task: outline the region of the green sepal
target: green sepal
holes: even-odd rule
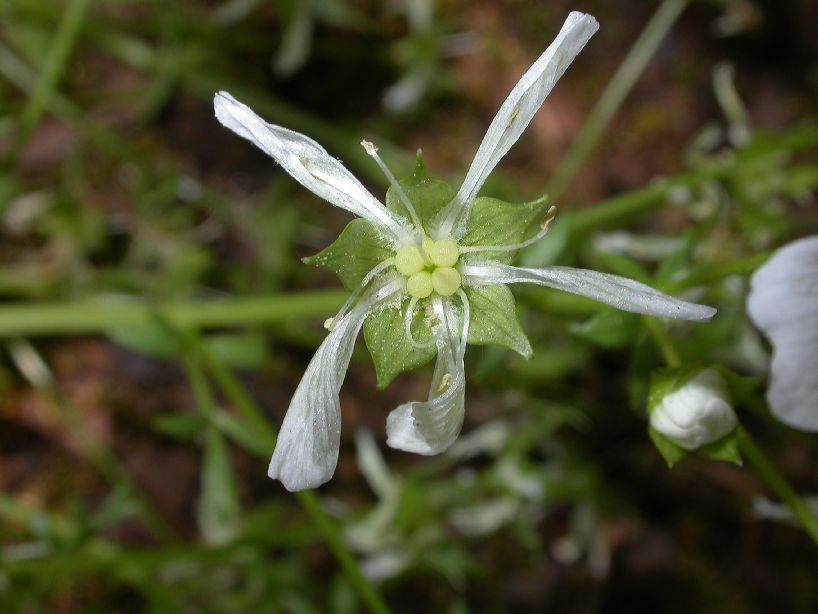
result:
[[[724,378],[731,403],[734,407],[740,405],[750,398],[763,381],[762,377],[741,376],[726,368],[719,365],[713,365],[709,367],[717,372]]]
[[[689,452],[675,443],[674,442],[651,427],[648,427],[648,433],[657,450],[664,459],[669,469],[687,456]]]
[[[680,367],[658,369],[651,376],[650,390],[648,398],[647,409],[648,417],[652,412],[659,405],[666,396],[674,392],[680,388],[699,373],[711,367],[696,364]]]
[[[375,366],[378,388],[384,389],[401,373],[411,370],[427,363],[436,355],[437,350],[432,341],[431,325],[427,322],[421,302],[416,305],[411,329],[414,340],[419,344],[430,344],[429,347],[418,347],[410,343],[406,336],[404,319],[410,300],[406,299],[399,308],[395,306],[387,306],[373,312],[366,319],[363,327],[365,341]]]
[[[740,454],[738,440],[735,429],[721,439],[701,447],[693,452],[698,456],[710,460],[728,462],[740,466],[744,465]]]
[[[464,246],[512,245],[524,241],[527,230],[538,216],[542,213],[547,201],[545,197],[527,203],[515,204],[488,197],[478,197],[473,202],[465,233],[460,242]],[[513,261],[516,251],[488,251],[465,255],[464,260],[490,260],[508,264]]]
[[[357,288],[368,272],[381,262],[394,256],[394,252],[381,232],[371,223],[362,219],[355,219],[347,225],[337,239],[329,246],[317,254],[303,259],[306,264],[325,266],[336,272],[344,286],[350,290]]]
[[[506,285],[489,285],[465,289],[465,293],[469,301],[470,307],[470,322],[468,338],[468,343],[478,345],[497,345],[505,347],[514,351],[526,358],[530,358],[533,352],[529,341],[518,320],[513,294]]]
[[[574,323],[569,325],[569,330],[574,334],[604,348],[611,349],[617,349],[632,345],[640,329],[639,316],[611,308],[601,310],[582,323]]]
[[[447,205],[451,202],[455,194],[451,185],[444,181],[429,176],[423,161],[422,152],[418,151],[415,165],[409,176],[398,182],[413,206],[427,234],[429,233],[432,219]],[[409,221],[410,215],[401,198],[391,186],[386,193],[386,208]]]

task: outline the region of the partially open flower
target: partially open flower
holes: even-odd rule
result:
[[[729,401],[725,381],[719,373],[712,369],[706,369],[684,382],[681,386],[665,395],[652,410],[650,416],[651,427],[685,450],[692,451],[705,445],[717,441],[730,433],[737,426],[737,418]]]
[[[350,223],[336,242],[309,261],[333,268],[352,294],[337,315],[326,322],[329,334],[316,353],[294,395],[268,471],[291,491],[315,487],[331,478],[338,457],[340,426],[339,392],[358,332],[363,328],[381,386],[387,385],[397,374],[437,358],[428,400],[405,403],[391,412],[386,422],[389,446],[422,454],[438,454],[453,444],[463,424],[465,386],[464,357],[467,343],[504,345],[529,358],[532,349],[517,320],[510,283],[531,283],[577,294],[626,311],[667,318],[702,321],[711,318],[716,310],[667,296],[643,284],[614,275],[566,267],[522,268],[510,265],[516,251],[546,236],[556,208],[544,209],[545,199],[519,205],[477,196],[489,174],[522,133],[560,77],[599,26],[593,16],[572,12],[555,40],[517,83],[493,120],[457,193],[444,182],[427,177],[420,159],[411,178],[398,183],[370,142],[361,143],[390,180],[385,206],[372,195],[339,162],[308,137],[266,122],[224,91],[215,95],[214,106],[219,121],[269,154],[296,180],[323,199],[362,218]],[[525,239],[526,229],[540,217],[539,231]]]
[[[795,428],[814,432],[818,431],[818,235],[795,241],[779,249],[751,278],[751,290],[747,302],[749,316],[770,340],[773,350],[767,399],[772,413],[783,422]]]

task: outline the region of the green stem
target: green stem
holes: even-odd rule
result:
[[[736,434],[740,448],[743,454],[755,468],[758,473],[784,503],[788,506],[795,517],[814,542],[818,545],[818,518],[808,508],[800,497],[789,484],[776,470],[762,451],[755,443],[743,427],[739,425],[736,430]]]
[[[57,31],[54,36],[53,43],[42,64],[38,81],[21,115],[17,146],[21,147],[39,123],[49,106],[50,101],[70,56],[87,11],[89,0],[68,0],[61,16]]]
[[[376,614],[388,614],[389,609],[377,591],[363,575],[354,557],[347,548],[338,529],[324,510],[314,492],[310,491],[302,491],[295,494],[298,500],[309,515],[349,580],[369,610]],[[200,352],[207,367],[229,401],[235,405],[254,425],[264,424],[265,436],[269,437],[275,442],[275,432],[266,423],[263,412],[246,391],[241,383],[232,372],[207,355],[207,350],[198,342],[196,349]],[[258,452],[247,449],[252,453]]]
[[[548,193],[551,199],[558,199],[573,179],[640,75],[690,0],[664,0],[644,29],[604,90],[555,172],[549,185]]]
[[[665,362],[668,366],[673,368],[681,366],[682,362],[681,358],[674,345],[672,340],[660,322],[654,318],[645,315],[643,320],[648,331],[657,347],[661,353]]]
[[[667,292],[674,294],[693,287],[709,285],[734,275],[743,276],[751,274],[771,256],[772,252],[762,252],[737,260],[714,264],[703,264],[690,271],[682,278],[672,282],[662,289]]]
[[[372,614],[389,614],[389,609],[377,591],[362,574],[356,560],[346,547],[339,531],[321,505],[317,497],[313,491],[301,491],[296,494],[299,501],[310,516],[344,571],[355,589]]]
[[[347,297],[347,292],[331,290],[288,293],[261,297],[248,297],[203,301],[183,301],[161,304],[151,304],[140,301],[93,301],[35,304],[15,304],[0,306],[0,338],[52,335],[100,334],[119,327],[150,326],[154,321],[157,313],[174,326],[193,329],[279,324],[298,319],[320,318],[336,312]]]

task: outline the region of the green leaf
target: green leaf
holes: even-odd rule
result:
[[[259,429],[252,427],[246,420],[241,417],[223,410],[216,410],[212,416],[213,423],[221,432],[243,448],[263,457],[271,455],[275,446],[275,440],[270,438]]]
[[[574,323],[569,325],[569,330],[578,336],[602,347],[610,349],[622,348],[632,344],[640,329],[639,316],[610,308],[601,310],[583,323]]]
[[[666,259],[660,264],[654,277],[655,283],[659,286],[667,284],[678,278],[689,265],[693,256],[693,252],[696,245],[696,236],[693,231],[689,231],[685,235],[678,248]]]
[[[406,299],[399,308],[388,306],[369,314],[364,324],[364,335],[367,347],[372,357],[376,371],[378,387],[382,389],[387,387],[399,373],[411,370],[429,362],[435,355],[437,350],[433,344],[425,348],[413,346],[406,337],[404,319],[410,301]],[[416,307],[415,314],[411,328],[414,340],[421,345],[432,341],[432,330],[424,316],[420,302]]]
[[[508,287],[503,285],[492,285],[473,288],[468,288],[464,291],[469,301],[471,312],[468,343],[479,345],[499,345],[510,349],[520,354],[526,358],[530,358],[532,354],[532,349],[529,341],[521,327],[517,316],[514,297]]]
[[[432,220],[438,212],[451,202],[455,194],[451,186],[445,181],[429,177],[424,165],[421,152],[418,152],[415,166],[411,174],[405,179],[398,181],[415,209],[427,233],[430,231],[430,225]],[[409,220],[410,215],[400,196],[390,187],[386,195],[386,207],[391,211]]]
[[[221,364],[232,368],[249,369],[259,367],[269,362],[270,355],[266,340],[262,334],[251,332],[235,332],[233,333],[221,333],[208,335],[204,340],[204,345],[210,355]]]
[[[735,430],[719,440],[698,448],[695,452],[699,457],[711,460],[727,462],[742,466],[743,462],[739,450],[738,440],[735,431]]]
[[[317,254],[302,260],[307,264],[324,266],[336,272],[346,288],[350,290],[357,288],[368,272],[381,262],[395,255],[388,242],[374,225],[367,221],[360,219],[355,219],[346,226],[335,242]]]
[[[201,476],[201,493],[197,510],[198,521],[204,540],[209,543],[220,544],[229,542],[236,534],[239,528],[240,510],[234,475],[229,456],[229,450],[223,436],[216,428],[211,426],[207,430]]]
[[[157,432],[168,437],[184,441],[190,441],[200,433],[207,423],[206,418],[199,413],[187,412],[169,412],[171,413],[162,414],[152,419],[151,426]]]
[[[130,350],[154,358],[167,360],[176,357],[181,351],[181,344],[178,336],[168,329],[168,327],[157,321],[152,320],[144,325],[117,328],[108,331],[107,336],[117,344]]]
[[[755,390],[760,386],[763,381],[763,377],[755,377],[741,376],[726,368],[719,365],[713,365],[709,367],[716,371],[724,378],[731,403],[735,406],[741,405],[754,394]]]
[[[523,204],[513,204],[498,199],[486,197],[477,197],[473,203],[465,234],[460,242],[463,246],[512,245],[523,241],[526,235],[526,231],[533,222],[543,211],[547,199],[543,198]],[[493,260],[509,264],[513,259],[516,252],[510,251],[500,251],[498,252],[481,252],[476,255],[466,255],[467,259]]]
[[[674,465],[683,459],[688,455],[687,451],[676,444],[668,438],[652,428],[648,427],[649,435],[655,446],[666,462],[669,468],[673,468]]]

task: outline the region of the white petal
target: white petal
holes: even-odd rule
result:
[[[491,123],[459,191],[454,200],[440,229],[441,234],[449,234],[458,222],[462,221],[463,215],[493,169],[521,135],[567,68],[597,30],[599,26],[593,16],[577,12],[571,12],[556,38],[552,43],[516,84]]]
[[[347,370],[356,339],[365,318],[374,307],[392,297],[403,288],[403,280],[389,280],[372,293],[364,297],[360,301],[327,336],[312,359],[292,399],[279,434],[277,444],[271,459],[268,471],[269,478],[279,479],[288,490],[294,491],[317,487],[330,479],[334,472],[338,457],[341,422],[339,392]]]
[[[814,432],[818,431],[818,237],[811,237],[791,243],[777,251],[751,278],[751,290],[748,300],[748,312],[751,318],[770,340],[773,350],[767,399],[773,414],[782,421],[795,428]]]
[[[217,119],[226,127],[253,143],[273,158],[295,179],[305,187],[330,203],[376,224],[395,238],[402,235],[402,221],[390,212],[336,159],[331,156],[316,142],[304,135],[264,121],[249,108],[226,92],[218,92],[214,98],[214,106]]]
[[[736,415],[728,400],[724,378],[714,369],[705,369],[676,390],[665,396],[650,414],[650,423],[652,428],[670,439],[685,450],[692,451],[704,445],[717,441],[732,431],[737,423]]]
[[[454,442],[461,430],[464,418],[465,386],[464,358],[468,327],[468,309],[466,305],[462,333],[459,324],[459,317],[449,300],[445,307],[443,301],[439,296],[433,301],[434,313],[439,322],[434,331],[438,354],[428,400],[405,403],[391,412],[387,419],[387,445],[393,448],[425,455],[432,455],[442,453]]]
[[[664,294],[642,283],[624,277],[589,270],[566,267],[549,267],[538,269],[516,267],[494,262],[463,265],[464,283],[474,286],[490,284],[532,283],[579,295],[625,311],[671,319],[702,321],[711,319],[717,311],[711,307],[687,302]]]

